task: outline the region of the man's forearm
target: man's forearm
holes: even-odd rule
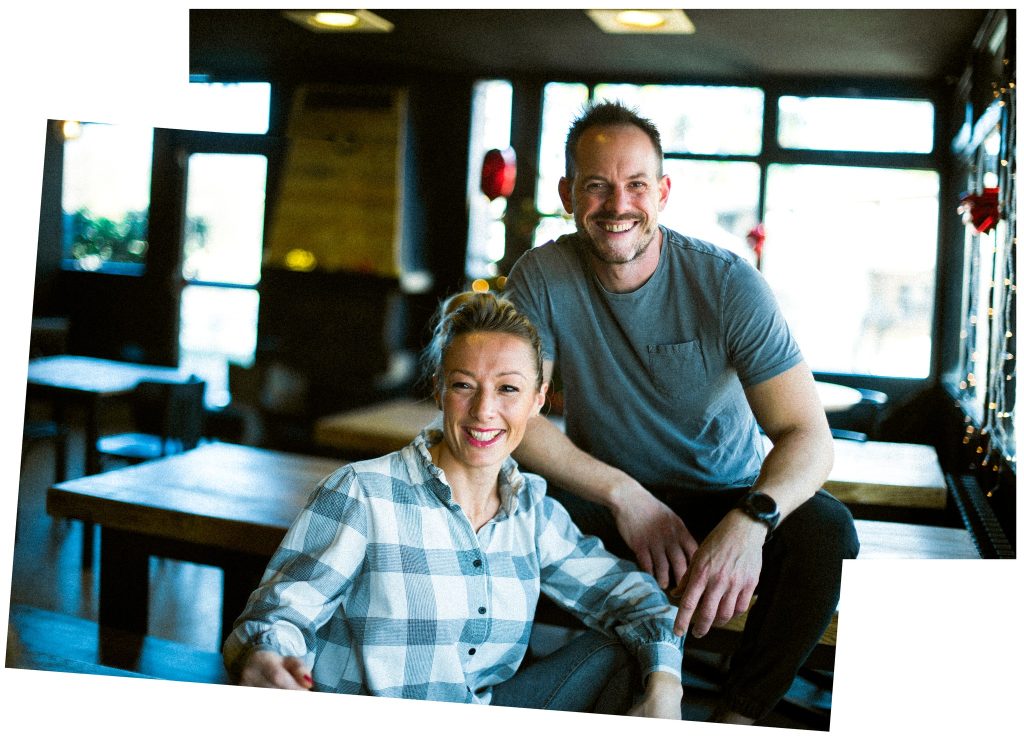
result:
[[[524,438],[513,456],[526,469],[545,477],[548,482],[587,500],[614,510],[631,488],[639,484],[629,475],[581,450],[555,425],[544,416],[531,419]]]
[[[829,431],[816,426],[806,430],[796,429],[777,437],[762,464],[761,471],[754,487],[775,499],[783,518],[816,493],[827,479],[833,464],[833,442]]]

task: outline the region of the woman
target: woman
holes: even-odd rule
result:
[[[447,303],[424,358],[442,416],[400,452],[344,466],[323,481],[290,529],[224,647],[225,665],[240,684],[424,699],[680,718],[681,642],[672,632],[675,611],[651,577],[606,552],[597,538],[583,536],[537,476],[520,472],[510,456],[543,404],[547,385],[542,383],[540,341],[535,329],[510,303],[489,293],[462,293]],[[565,647],[522,668],[540,590],[581,618],[590,629]],[[643,682],[644,693],[634,705],[634,685]]]

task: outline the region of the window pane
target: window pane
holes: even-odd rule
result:
[[[262,255],[267,161],[264,155],[242,154],[194,154],[189,157],[186,196],[186,224],[184,240],[185,259],[182,274],[188,280],[245,284],[256,284],[259,280]]]
[[[668,153],[755,155],[761,153],[764,95],[760,89],[722,86],[684,86],[613,84],[603,84],[595,87],[595,100],[619,101],[637,108],[640,114],[652,120],[658,127],[662,137],[663,150]]]
[[[494,276],[497,272],[496,262],[505,255],[505,237],[504,214],[507,201],[503,196],[490,201],[480,188],[481,169],[485,154],[491,149],[503,149],[510,145],[512,86],[508,81],[480,81],[474,88],[470,137],[470,169],[467,178],[467,191],[469,210],[468,242],[466,268],[467,277],[473,278]]]
[[[205,131],[259,134],[267,134],[269,123],[271,85],[261,82],[227,83],[211,83],[191,82],[188,86],[187,117],[186,121],[188,129]]]
[[[936,172],[928,171],[798,165],[770,165],[767,183],[766,237],[762,267],[812,369],[818,371],[924,378],[929,374],[937,240],[939,179]]]
[[[65,129],[62,199],[63,227],[63,258],[65,267],[89,271],[113,271],[142,273],[148,245],[148,225],[153,139],[153,129],[92,123],[67,123]]]
[[[665,160],[665,171],[671,179],[671,189],[666,207],[659,217],[661,223],[684,234],[705,240],[730,250],[753,262],[754,258],[745,237],[757,223],[757,210],[760,170],[757,164],[746,162],[727,162],[704,160],[670,160]]]
[[[534,233],[533,240],[533,246],[540,245],[550,240],[553,240],[565,234],[571,233],[576,231],[575,223],[571,217],[558,216],[554,217],[542,217],[539,221]]]
[[[256,290],[199,285],[186,285],[182,293],[179,341],[181,367],[200,376],[207,382],[206,401],[209,406],[222,407],[230,401],[227,378],[228,361],[251,367],[255,354],[259,295]]]
[[[931,102],[921,100],[873,99],[783,96],[779,98],[779,142],[782,147],[824,150],[930,153],[933,146],[934,106]]]
[[[565,172],[565,142],[569,127],[585,106],[588,94],[588,87],[582,84],[550,83],[545,86],[540,141],[540,162],[538,166],[537,195],[537,209],[541,214],[558,215],[564,212],[558,194],[558,182]]]

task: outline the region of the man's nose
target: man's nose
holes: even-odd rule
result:
[[[610,187],[604,206],[605,211],[620,214],[624,212],[628,207],[628,194],[624,187]]]

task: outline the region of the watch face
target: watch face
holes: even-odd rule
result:
[[[753,493],[748,498],[749,504],[758,514],[768,516],[774,514],[777,510],[776,502],[768,495],[761,493]]]

